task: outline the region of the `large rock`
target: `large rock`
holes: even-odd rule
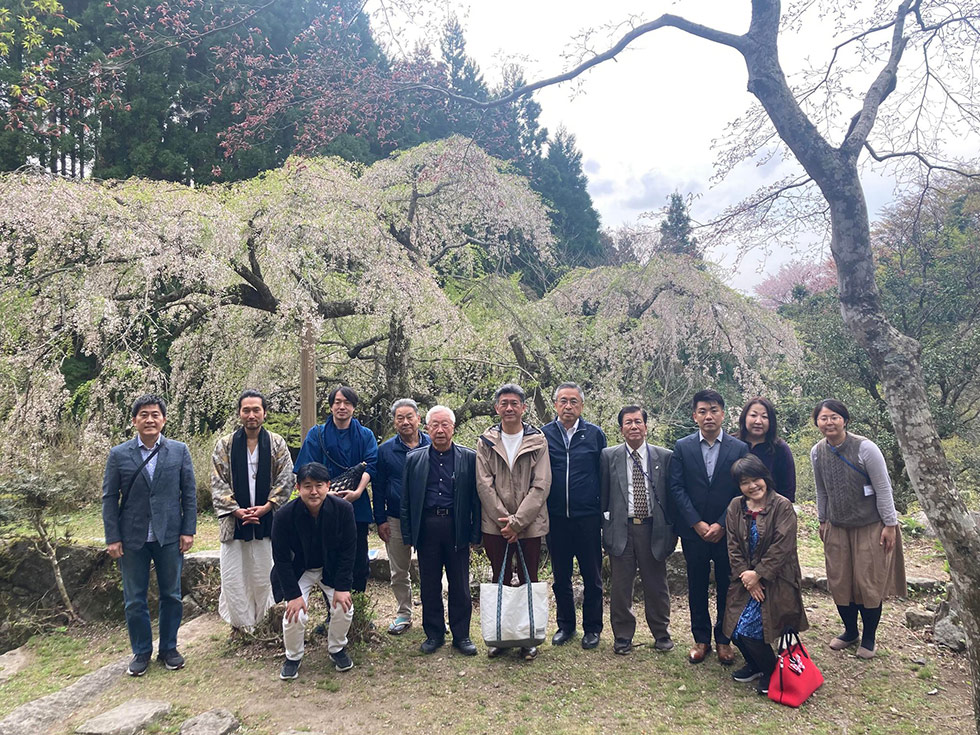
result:
[[[380,548],[370,550],[369,555],[369,575],[371,578],[381,582],[390,582],[390,564],[385,546]],[[418,567],[417,560],[413,553],[410,564],[410,578],[415,584],[419,584]]]
[[[129,659],[122,659],[81,677],[74,683],[63,689],[17,707],[0,722],[0,735],[25,735],[29,733],[44,733],[56,723],[62,721],[109,689],[126,671]]]
[[[930,627],[933,623],[935,613],[920,607],[911,607],[905,610],[906,623],[912,630]]]
[[[187,720],[181,725],[180,735],[227,735],[238,729],[240,724],[233,714],[227,710],[218,708],[208,711]]]
[[[957,624],[955,615],[949,615],[935,622],[933,632],[933,637],[935,642],[957,652],[965,651],[966,647],[966,635],[964,629]]]
[[[88,721],[75,730],[80,735],[134,735],[156,720],[169,713],[172,704],[166,702],[153,700],[133,699]]]

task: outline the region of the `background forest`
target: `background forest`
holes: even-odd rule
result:
[[[577,380],[588,393],[587,415],[616,437],[615,416],[622,403],[636,401],[650,409],[653,439],[668,446],[693,428],[687,400],[699,387],[714,386],[727,396],[732,424],[743,400],[760,392],[776,401],[782,434],[795,449],[806,494],[811,405],[835,395],[851,406],[854,430],[875,440],[887,455],[903,509],[914,500],[873,369],[842,323],[831,263],[801,260],[770,276],[751,297],[728,285],[698,235],[679,192],[669,199],[659,220],[604,230],[592,205],[575,137],[539,126],[539,107],[529,98],[482,110],[433,91],[438,86],[479,102],[523,84],[521,69],[508,67],[503,87],[490,89],[467,50],[461,24],[453,17],[440,30],[437,50],[424,44],[397,60],[386,58],[358,4],[281,1],[257,9],[225,2],[219,14],[210,4],[35,3],[30,7],[5,0],[0,17],[0,80],[13,91],[2,103],[8,124],[0,136],[0,306],[0,424],[3,466],[60,469],[84,497],[95,500],[105,450],[129,433],[128,401],[148,389],[171,400],[168,433],[196,445],[203,483],[214,435],[230,428],[236,394],[247,385],[269,393],[275,411],[269,425],[299,445],[299,333],[309,323],[316,338],[319,399],[337,382],[351,384],[362,394],[361,418],[381,438],[389,434],[388,405],[403,395],[456,407],[462,441],[470,441],[491,419],[491,390],[506,379],[522,383],[532,396],[534,423],[550,420],[550,392],[560,380]],[[932,407],[961,492],[974,507],[980,487],[980,460],[972,450],[978,438],[980,347],[980,190],[952,181],[936,187],[935,176],[928,190],[915,188],[881,215],[875,230],[876,275],[891,322],[920,342]]]

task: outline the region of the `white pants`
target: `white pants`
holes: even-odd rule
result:
[[[412,589],[410,577],[410,570],[412,547],[403,543],[400,523],[400,519],[389,516],[387,520],[391,533],[390,540],[385,544],[390,567],[390,582],[398,607],[396,616],[412,620]]]
[[[221,588],[218,605],[219,614],[224,621],[235,627],[251,632],[274,604],[270,578],[270,574],[273,564],[271,538],[246,541],[234,540],[220,544],[220,562]]]
[[[309,602],[309,595],[314,586],[318,586],[325,592],[330,608],[330,620],[327,632],[328,652],[332,654],[344,649],[348,642],[347,637],[353,618],[353,604],[347,612],[339,605],[333,603],[334,589],[321,583],[322,568],[305,570],[298,582],[304,601]],[[283,635],[286,658],[294,661],[302,659],[305,649],[305,630],[309,615],[301,610],[295,622],[288,621],[284,613],[283,620]]]

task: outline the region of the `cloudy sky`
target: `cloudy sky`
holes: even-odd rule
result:
[[[741,57],[732,50],[666,28],[646,35],[616,59],[587,72],[581,84],[572,83],[539,91],[535,96],[543,108],[541,123],[553,131],[561,124],[574,134],[583,153],[590,191],[606,227],[634,221],[643,213],[663,207],[672,191],[695,195],[691,216],[702,222],[754,191],[768,174],[792,170],[787,166],[768,166],[764,172],[747,163],[722,182],[713,185],[714,141],[725,132],[725,125],[746,111],[752,99],[746,90],[747,75]],[[743,33],[748,26],[749,2],[731,0],[693,0],[674,2],[644,2],[577,0],[476,0],[462,16],[470,55],[477,60],[489,82],[498,81],[501,63],[516,60],[525,67],[528,80],[548,77],[567,69],[566,55],[577,47],[573,39],[585,29],[598,31],[591,47],[604,51],[608,38],[620,36],[608,27],[642,13],[647,20],[669,11],[732,33]],[[724,266],[730,284],[746,292],[796,253],[749,254],[737,265],[733,251],[715,249],[708,256]],[[802,63],[818,63],[828,52],[831,29],[811,20],[805,34],[779,49],[786,70]],[[868,181],[869,206],[874,213],[890,199],[892,186],[889,181]]]

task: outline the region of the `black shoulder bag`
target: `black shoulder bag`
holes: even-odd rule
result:
[[[144,468],[154,456],[156,456],[160,449],[160,442],[158,441],[156,446],[150,454],[143,461],[131,478],[125,492],[121,494],[121,499],[119,505],[119,511],[121,515],[136,478],[138,477]]]

